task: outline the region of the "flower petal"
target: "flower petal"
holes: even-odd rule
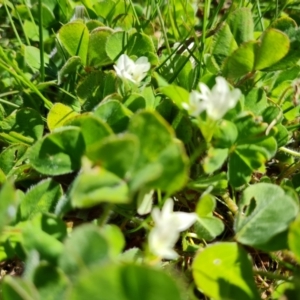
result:
[[[161,214],[160,210],[156,207],[154,208],[153,209],[151,213],[152,219],[153,219],[155,223],[159,223],[159,222],[161,219]]]
[[[201,82],[199,84],[200,91],[201,89],[200,99],[205,100],[203,101],[208,101],[210,97],[211,93],[211,92],[207,85]]]
[[[151,231],[148,238],[149,248],[152,253],[162,258],[170,259],[174,259],[178,256],[176,252],[172,249],[174,246],[179,237],[179,233],[176,231],[170,230],[169,226],[163,227],[159,226],[161,227],[154,227]]]
[[[169,219],[173,212],[174,203],[172,199],[171,200],[170,198],[166,200],[163,207],[161,211],[161,219],[165,221],[167,221]]]
[[[197,214],[195,213],[178,212],[174,212],[172,216],[171,223],[173,228],[179,232],[186,230],[194,224],[198,218]]]

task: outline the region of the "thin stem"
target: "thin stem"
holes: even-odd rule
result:
[[[288,282],[293,282],[293,279],[292,278],[288,278],[284,276],[272,273],[267,271],[263,271],[253,270],[254,275],[258,275],[263,277],[267,277],[268,279],[281,280]]]
[[[24,34],[24,35],[27,45],[30,45],[30,42],[25,29],[24,28],[22,20],[17,9],[16,8],[14,2],[13,5],[15,9],[15,11],[17,15],[20,25]]]
[[[0,60],[0,66],[9,73],[13,76],[19,81],[36,93],[43,101],[45,105],[45,107],[49,109],[51,108],[53,104],[41,94],[41,93],[32,82],[30,82],[20,71],[21,75],[17,74],[17,72],[13,69],[12,68],[7,66],[4,62]]]
[[[203,62],[204,54],[205,44],[206,34],[208,22],[210,11],[211,0],[205,0],[204,7],[204,11],[203,24],[202,28],[201,45],[200,61],[201,63]]]
[[[9,13],[5,0],[4,2],[4,6],[10,22],[14,32],[18,41],[21,47],[22,45],[23,44],[17,31],[13,21],[11,17],[10,12]]]
[[[109,217],[111,212],[111,210],[113,206],[111,203],[107,203],[109,204],[104,204],[104,209],[102,215],[98,218],[97,222],[98,226],[102,227],[103,226],[107,223]]]
[[[300,161],[298,161],[293,163],[284,169],[279,175],[276,181],[278,183],[280,183],[284,178],[288,178],[289,177],[293,174],[299,170],[300,165]]]
[[[162,197],[161,190],[159,189],[157,189],[157,194],[158,202],[159,206],[162,206]]]
[[[133,14],[135,18],[136,22],[138,26],[138,28],[142,33],[143,31],[141,27],[141,23],[140,25],[139,19],[136,12],[135,8],[132,2],[132,0],[129,0],[131,8],[132,8]]]
[[[2,93],[1,92],[0,97],[3,97],[11,95],[17,94],[20,92],[18,91],[11,91],[9,92]]]
[[[300,153],[293,150],[289,149],[285,147],[280,147],[279,150],[280,151],[284,152],[295,157],[300,157]]]
[[[293,131],[299,128],[300,128],[300,124],[296,124],[294,125],[286,126],[286,129],[289,131]]]
[[[260,3],[259,0],[257,0],[256,3],[259,16],[259,22],[261,26],[261,30],[264,31],[264,25],[262,19],[262,15],[260,7]]]
[[[39,0],[38,4],[39,20],[39,39],[40,57],[40,67],[41,81],[44,82],[45,76],[44,56],[44,51],[43,32],[43,17],[42,6],[42,2],[43,1]]]
[[[21,107],[20,106],[10,102],[6,100],[0,98],[0,103],[6,104],[13,107],[17,108]]]
[[[238,207],[234,201],[230,198],[228,193],[227,193],[223,195],[222,194],[222,198],[226,204],[230,211],[233,215],[236,215],[238,211]]]
[[[31,11],[31,7],[26,3],[26,0],[23,1],[25,7],[26,7],[28,15],[29,15],[30,20],[35,26],[34,25],[35,29],[37,35],[38,34],[38,30],[34,19]]]
[[[161,26],[164,38],[164,39],[166,46],[167,50],[170,56],[172,54],[168,39],[166,29],[164,23],[158,3],[156,1],[156,7],[158,14],[159,21]]]

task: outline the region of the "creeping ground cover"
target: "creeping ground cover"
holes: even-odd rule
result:
[[[208,299],[217,300],[300,299],[300,218],[299,205],[300,181],[300,0],[269,1],[263,0],[81,0],[0,0],[0,300],[191,300]]]

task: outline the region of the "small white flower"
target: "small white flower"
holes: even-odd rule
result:
[[[120,78],[129,80],[136,84],[140,82],[147,74],[150,68],[150,64],[147,57],[143,56],[139,58],[135,62],[129,58],[126,54],[122,54],[119,58],[116,65],[114,65],[114,68],[117,74]]]
[[[148,238],[150,251],[154,254],[161,258],[170,259],[175,259],[178,255],[173,249],[174,246],[179,237],[181,231],[183,231],[190,227],[197,219],[197,213],[173,212],[173,200],[168,199],[165,203],[161,211],[157,208],[152,209],[152,217],[155,223],[154,227],[151,231]]]
[[[216,83],[211,91],[204,83],[200,83],[199,85],[201,92],[193,91],[190,94],[189,104],[186,103],[182,104],[183,108],[189,110],[191,115],[198,116],[204,109],[209,117],[214,120],[218,120],[222,118],[226,113],[229,109],[234,108],[236,104],[241,95],[241,91],[239,89],[235,89],[231,91],[227,82],[223,77],[216,77]]]

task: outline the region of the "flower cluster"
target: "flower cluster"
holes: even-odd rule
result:
[[[234,108],[236,104],[241,95],[241,91],[239,89],[235,89],[231,91],[227,82],[223,77],[216,77],[216,83],[211,91],[204,83],[200,83],[199,85],[201,92],[196,91],[192,91],[189,99],[189,103],[182,103],[183,108],[189,111],[192,116],[198,116],[201,112],[206,111],[208,117],[213,120],[218,120],[222,118],[226,113],[229,109]]]
[[[168,259],[174,259],[179,256],[173,249],[174,246],[179,237],[181,231],[188,229],[197,219],[197,213],[173,212],[173,208],[174,204],[172,199],[168,199],[165,203],[161,211],[157,208],[152,209],[152,217],[155,223],[154,227],[151,231],[148,239],[150,252],[154,254],[161,258]]]
[[[149,70],[151,65],[150,64],[147,57],[143,56],[137,59],[135,62],[129,58],[126,54],[122,54],[119,58],[116,65],[114,65],[114,68],[118,76],[122,79],[128,80],[136,84],[140,83],[144,78]]]

